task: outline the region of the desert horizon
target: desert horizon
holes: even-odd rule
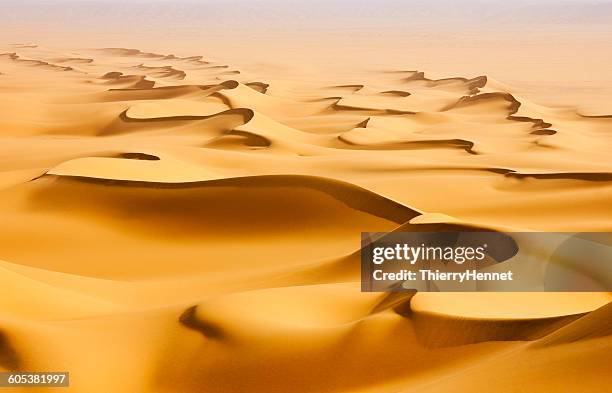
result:
[[[541,288],[520,292],[363,292],[360,264],[361,233],[488,231],[510,233],[551,232],[608,234],[612,228],[612,58],[610,53],[612,2],[580,1],[394,1],[200,1],[28,0],[1,4],[6,20],[0,28],[0,336],[0,372],[70,372],[67,388],[10,386],[5,391],[67,391],[79,393],[288,392],[404,393],[489,391],[506,392],[602,392],[610,384],[612,292],[546,292]],[[608,238],[569,256],[588,267],[610,247]],[[551,246],[531,241],[524,244],[535,258],[551,258]]]

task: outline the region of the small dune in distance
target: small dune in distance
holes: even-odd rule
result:
[[[263,50],[253,62],[225,62],[249,55],[229,45],[219,57],[185,49],[206,46],[201,42],[177,40],[178,51],[168,51],[169,41],[141,47],[89,45],[85,37],[74,37],[75,43],[61,38],[61,44],[25,40],[0,44],[0,371],[70,371],[69,393],[265,393],[586,392],[604,392],[611,383],[612,315],[611,293],[476,293],[365,293],[360,291],[360,232],[457,230],[467,228],[507,231],[609,232],[612,227],[612,101],[555,105],[544,99],[555,85],[535,91],[488,75],[486,63],[474,62],[468,75],[382,65],[386,59],[364,59],[368,68],[339,61],[326,68],[322,59],[307,63],[299,56]],[[563,100],[578,100],[585,92],[576,90]],[[7,388],[11,391],[50,391],[54,389]]]

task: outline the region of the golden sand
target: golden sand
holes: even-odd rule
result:
[[[604,391],[609,384],[612,314],[608,293],[420,293],[415,296],[359,292],[359,233],[365,231],[417,230],[450,224],[523,231],[609,231],[612,227],[612,117],[567,107],[551,107],[533,103],[487,77],[434,77],[416,70],[371,71],[352,74],[353,84],[333,84],[338,75],[320,75],[320,81],[267,77],[198,56],[185,57],[122,48],[57,50],[35,45],[12,45],[0,55],[0,327],[0,370],[71,371],[71,387],[65,391],[84,393],[187,392],[363,392]]]

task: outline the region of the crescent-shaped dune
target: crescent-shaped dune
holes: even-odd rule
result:
[[[31,44],[3,47],[0,57],[0,295],[0,371],[70,371],[71,386],[65,391],[78,393],[273,392],[320,393],[605,391],[609,384],[612,316],[609,293],[365,293],[360,291],[360,232],[456,231],[460,230],[606,232],[612,228],[612,147],[609,142],[612,119],[606,111],[577,107],[554,107],[526,99],[516,87],[486,77],[436,76],[417,70],[362,71],[331,67],[291,74],[267,64],[234,64],[188,53],[126,48],[59,49]],[[589,261],[590,275],[602,268]]]

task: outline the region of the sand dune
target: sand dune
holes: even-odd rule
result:
[[[70,370],[72,393],[130,392],[393,392],[490,391],[492,377],[497,391],[605,391],[610,357],[610,293],[361,293],[359,270],[360,232],[476,229],[483,228],[516,231],[609,231],[612,227],[612,146],[609,141],[610,114],[575,108],[556,108],[529,101],[504,84],[484,76],[435,78],[422,71],[391,70],[356,73],[345,70],[319,74],[320,82],[297,78],[275,79],[200,55],[183,56],[133,48],[57,49],[31,44],[8,46],[0,51],[0,187],[0,286],[0,370]]]

